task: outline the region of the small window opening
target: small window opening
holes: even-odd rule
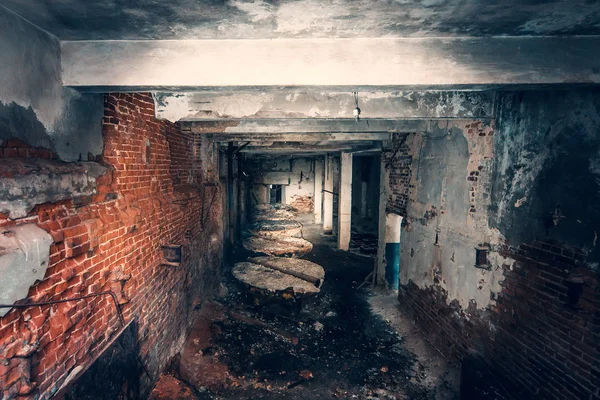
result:
[[[485,244],[481,244],[475,247],[476,253],[475,267],[483,269],[490,269],[489,260],[488,262],[489,245]]]

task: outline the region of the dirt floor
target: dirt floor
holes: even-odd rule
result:
[[[373,258],[336,250],[334,237],[323,237],[318,226],[304,223],[304,237],[314,244],[313,251],[304,257],[323,266],[326,274],[320,293],[309,299],[300,299],[287,295],[269,298],[253,295],[231,276],[230,268],[226,269],[220,299],[200,306],[199,315],[182,352],[173,362],[171,367],[161,378],[151,396],[152,400],[193,399],[310,399],[329,398],[354,399],[458,399],[459,371],[429,345],[401,312],[394,293],[373,293],[367,288],[357,288],[373,268]],[[240,250],[231,261],[241,261],[249,254]]]

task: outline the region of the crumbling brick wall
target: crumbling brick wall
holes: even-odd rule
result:
[[[388,200],[386,206],[386,211],[398,214],[404,216],[406,215],[406,208],[411,189],[411,179],[412,171],[411,167],[413,159],[409,141],[406,140],[413,134],[401,133],[394,133],[392,137],[392,143],[390,147],[386,152],[382,153],[383,163],[389,173],[389,187]]]
[[[524,166],[516,162],[508,175],[501,175],[494,160],[505,156],[503,167],[516,155],[505,150],[511,146],[521,149],[528,144],[518,136],[505,145],[502,133],[516,131],[514,124],[499,134],[494,122],[470,121],[453,121],[437,124],[432,133],[423,134],[425,142],[406,146],[407,165],[391,166],[390,176],[402,174],[407,168],[411,170],[411,183],[400,185],[397,194],[408,190],[405,224],[402,233],[401,275],[409,276],[400,287],[399,300],[433,344],[449,357],[464,359],[474,352],[485,361],[499,381],[518,398],[568,399],[600,397],[598,381],[600,377],[600,322],[598,315],[600,296],[597,267],[590,255],[595,245],[590,239],[588,250],[574,244],[529,234],[539,239],[521,240],[530,231],[534,231],[546,216],[533,210],[526,220],[514,220],[510,227],[523,232],[517,241],[503,225],[496,222],[537,200],[509,186],[524,175],[514,172]],[[569,216],[560,215],[553,221],[551,229],[559,230],[588,223],[584,218],[576,219],[574,210],[569,210]],[[488,270],[475,268],[475,248],[480,242],[489,245]],[[493,188],[514,195],[514,200],[494,203]],[[542,143],[539,139],[529,139],[530,129],[522,129],[527,140]],[[553,161],[548,154],[562,154],[539,151],[547,156],[545,167]],[[569,217],[572,225],[561,225]],[[522,187],[530,189],[535,181]]]
[[[101,161],[110,171],[99,178],[96,195],[37,206],[27,217],[14,221],[2,218],[3,229],[10,229],[10,225],[34,222],[53,236],[49,266],[44,280],[32,286],[25,302],[51,301],[110,290],[116,294],[126,321],[136,321],[141,359],[154,377],[180,348],[193,314],[194,306],[210,295],[216,283],[222,255],[222,190],[219,185],[205,187],[204,182],[218,183],[217,168],[201,165],[208,144],[181,130],[178,125],[154,119],[154,102],[149,94],[110,94],[105,96],[105,115],[103,121],[104,150]],[[114,337],[121,327],[110,298],[103,296],[90,299],[24,309],[14,309],[0,320],[0,394],[3,399],[19,399],[47,398],[57,391],[74,368],[87,365]],[[167,244],[182,245],[183,259],[180,266],[164,266],[162,246]],[[17,157],[53,157],[37,148],[35,152],[17,150]],[[5,157],[14,155],[9,145],[2,151]],[[152,383],[146,380],[143,385],[146,390]],[[189,185],[180,190],[182,183]]]
[[[515,263],[503,266],[504,280],[495,304],[483,311],[473,306],[463,310],[455,301],[449,301],[446,292],[437,285],[421,289],[411,282],[400,289],[400,301],[410,312],[419,326],[433,344],[448,356],[461,359],[473,350],[479,352],[502,381],[513,383],[520,398],[567,399],[588,399],[598,395],[600,376],[599,362],[600,324],[597,313],[600,304],[600,288],[597,275],[583,263],[584,255],[571,248],[561,247],[558,243],[537,241],[529,245],[522,245],[518,248],[505,247],[500,251]]]

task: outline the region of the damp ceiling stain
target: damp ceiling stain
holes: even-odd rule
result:
[[[382,1],[346,0],[329,1],[315,0],[232,1],[212,0],[87,0],[3,0],[3,5],[63,40],[107,40],[216,39],[306,38],[399,37],[522,35],[542,36],[547,35],[600,35],[600,2],[587,0],[564,1],[560,0],[508,0],[500,2],[433,0],[386,0]]]

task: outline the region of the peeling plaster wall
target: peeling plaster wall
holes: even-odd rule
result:
[[[468,308],[470,302],[475,302],[478,308],[484,308],[490,304],[491,294],[500,290],[498,284],[502,277],[502,272],[488,271],[475,268],[475,246],[480,243],[499,243],[500,235],[487,226],[487,207],[490,201],[489,196],[482,193],[490,180],[484,171],[491,168],[492,155],[493,126],[479,121],[441,121],[432,124],[429,132],[410,136],[407,140],[414,154],[412,165],[413,171],[411,183],[415,187],[409,198],[401,247],[401,284],[406,285],[410,280],[422,288],[436,283],[448,292],[448,301],[457,300],[464,309]]]
[[[508,92],[497,94],[496,118],[490,126],[478,121],[435,122],[428,131],[410,135],[398,155],[404,161],[393,164],[391,173],[398,169],[410,177],[410,183],[390,181],[391,192],[407,198],[402,240],[400,300],[432,342],[444,353],[461,359],[472,357],[473,351],[485,360],[495,377],[518,398],[592,398],[598,394],[600,352],[597,347],[600,324],[597,317],[599,307],[597,231],[600,224],[600,171],[598,167],[600,140],[600,91]],[[481,243],[490,244],[489,271],[475,268],[475,246]]]
[[[490,223],[504,234],[511,245],[518,244],[548,237],[585,250],[588,254],[588,260],[596,269],[600,260],[600,244],[597,239],[600,234],[600,91],[585,91],[553,92],[549,93],[529,92],[506,93],[497,97],[497,133],[494,144],[496,154],[495,160]]]
[[[45,148],[56,152],[63,161],[88,160],[88,153],[94,156],[101,154],[102,150],[101,122],[103,114],[103,96],[98,94],[81,94],[72,89],[63,88],[61,77],[60,46],[58,40],[9,11],[0,5],[0,140],[18,138],[32,146]]]

